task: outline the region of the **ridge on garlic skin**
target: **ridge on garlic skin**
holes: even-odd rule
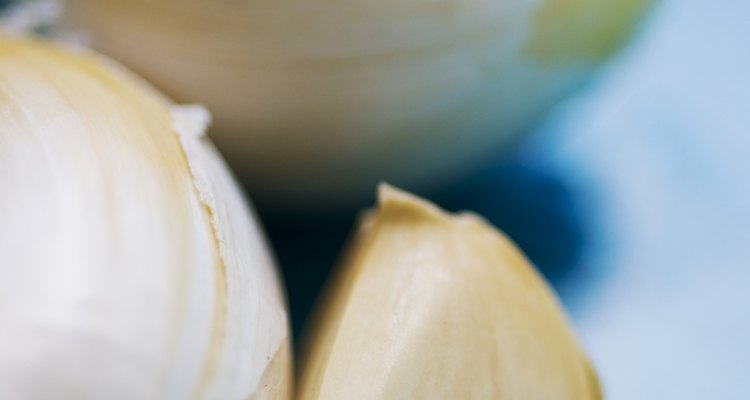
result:
[[[223,262],[240,263],[248,254],[236,253],[231,250],[243,242],[256,244],[253,253],[260,256],[249,265],[274,265],[268,250],[269,246],[257,224],[250,224],[246,222],[257,218],[249,212],[244,202],[244,197],[219,154],[205,134],[211,120],[210,114],[203,106],[191,106],[171,106],[170,111],[175,131],[179,138],[193,178],[193,184],[201,201],[208,210],[216,241]],[[239,375],[260,376],[253,398],[261,399],[268,398],[267,393],[283,393],[277,398],[283,398],[291,394],[290,384],[291,378],[291,347],[289,343],[289,326],[271,326],[277,330],[259,340],[266,341],[261,348],[276,349],[266,353],[265,362],[259,370],[250,369]],[[265,311],[271,310],[276,313],[275,318],[282,321],[288,319],[285,310],[278,310],[278,303],[285,304],[282,292],[278,284],[279,278],[272,268],[260,268],[255,271],[261,284],[256,286],[249,294],[256,295],[261,292],[261,299],[266,300],[258,309]],[[224,278],[229,282],[242,280],[241,274]],[[257,314],[243,322],[255,322],[263,319]],[[224,355],[237,358],[242,355],[228,353]],[[262,284],[276,281],[275,285]],[[277,338],[287,338],[285,342]],[[249,325],[244,329],[252,329]]]
[[[30,39],[0,37],[0,187],[6,188],[0,200],[0,347],[0,398],[42,399],[47,398],[125,398],[287,399],[291,394],[291,352],[286,301],[266,241],[238,186],[204,132],[210,118],[203,108],[174,106],[169,99],[113,61],[83,49],[65,48]]]

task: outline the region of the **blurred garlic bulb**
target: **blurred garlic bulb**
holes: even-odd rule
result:
[[[179,100],[205,103],[216,117],[211,137],[262,200],[273,200],[274,206],[331,207],[367,194],[375,183],[384,179],[398,184],[425,187],[467,173],[506,145],[544,111],[583,80],[592,70],[623,43],[651,0],[441,0],[407,1],[358,0],[342,1],[262,0],[69,0],[68,25],[89,35],[94,47],[118,59]]]
[[[0,186],[4,190],[0,199],[0,393],[1,399],[212,399],[287,399],[291,392],[291,356],[285,300],[275,268],[261,231],[221,158],[203,133],[209,115],[199,107],[176,107],[136,77],[110,61],[86,52],[67,50],[33,40],[0,39]]]
[[[469,214],[450,215],[425,201],[384,185],[380,190],[380,207],[364,220],[337,277],[324,300],[310,332],[302,362],[298,399],[567,399],[584,400],[601,398],[597,377],[579,347],[554,296],[519,251],[508,239],[477,216]]]

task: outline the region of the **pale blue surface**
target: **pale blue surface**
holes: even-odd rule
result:
[[[592,206],[594,229],[584,262],[597,275],[563,286],[563,293],[583,342],[601,373],[608,399],[750,399],[750,0],[666,0],[657,8],[634,45],[602,73],[600,80],[561,106],[545,123],[527,148],[529,155],[573,177]]]

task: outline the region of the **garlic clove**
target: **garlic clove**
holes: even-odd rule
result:
[[[201,107],[178,107],[138,78],[111,61],[86,51],[65,49],[37,41],[0,38],[0,212],[0,398],[143,399],[166,398],[244,399],[251,398],[286,399],[291,395],[291,355],[287,309],[275,266],[257,222],[220,156],[202,133],[210,117]]]
[[[379,189],[379,207],[362,222],[338,274],[324,297],[308,336],[300,371],[299,399],[582,399],[601,399],[596,375],[577,343],[554,295],[512,242],[477,216],[470,214],[450,215],[424,200],[385,185]]]
[[[437,186],[471,172],[505,148],[553,104],[582,83],[601,62],[622,46],[652,0],[504,0],[349,1],[253,0],[228,1],[214,0],[70,0],[66,18],[69,28],[87,34],[95,48],[117,58],[180,101],[206,103],[217,119],[211,135],[233,166],[264,206],[308,210],[332,209],[364,199],[375,184],[384,179],[412,187]]]

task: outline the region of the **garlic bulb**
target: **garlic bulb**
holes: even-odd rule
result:
[[[36,41],[0,38],[0,186],[4,191],[0,197],[0,393],[1,399],[249,399],[285,399],[291,395],[291,356],[286,306],[275,268],[261,231],[221,158],[203,133],[209,115],[200,107],[178,107],[117,64],[88,52],[67,50]]]
[[[504,147],[546,109],[583,80],[592,69],[622,44],[650,0],[537,0],[313,1],[291,0],[68,0],[68,25],[88,35],[94,47],[118,59],[179,100],[205,103],[216,118],[210,135],[259,199],[278,207],[325,208],[366,196],[377,181],[385,179],[404,186],[431,186],[468,172]]]
[[[596,376],[577,344],[554,296],[519,251],[509,240],[478,217],[470,214],[449,215],[426,201],[384,185],[380,190],[380,207],[364,220],[337,277],[322,304],[307,342],[298,394],[299,399],[601,399]]]

